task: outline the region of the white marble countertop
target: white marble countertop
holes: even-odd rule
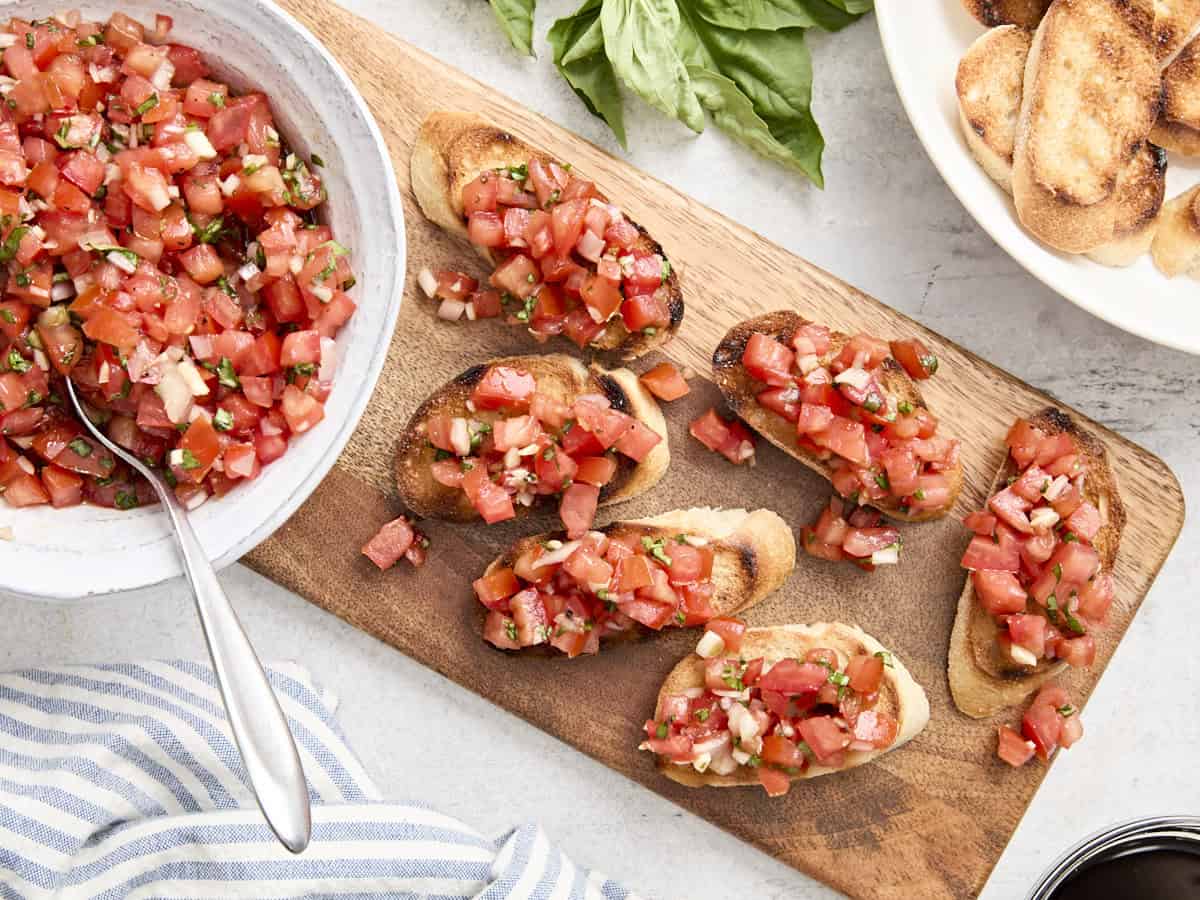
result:
[[[1200,439],[1200,361],[1119,332],[1063,301],[1032,279],[982,232],[941,182],[907,122],[887,72],[873,18],[869,17],[839,35],[815,35],[815,110],[828,142],[825,192],[747,152],[712,128],[699,138],[636,103],[628,103],[629,161],[834,273],[1148,447],[1174,467],[1190,502],[1200,501],[1200,456],[1191,442]],[[725,898],[732,892],[755,898],[834,897],[829,890],[652,794],[238,565],[221,577],[262,657],[298,659],[342,697],[339,719],[387,797],[424,801],[496,835],[519,821],[539,820],[579,862],[601,868],[652,898]],[[1200,530],[1192,519],[1085,713],[1088,738],[1063,756],[1041,789],[983,894],[990,898],[1018,898],[1058,852],[1086,833],[1129,816],[1200,811],[1200,780],[1194,772],[1200,741],[1195,691],[1200,684],[1199,627],[1193,608],[1200,563],[1193,553]],[[590,116],[558,76],[542,39],[552,19],[575,8],[574,0],[543,0],[538,18],[539,60],[522,59],[510,49],[482,0],[347,0],[346,6],[612,151],[621,153],[604,125]],[[75,606],[5,600],[0,668],[145,657],[204,657],[186,586],[181,584]]]

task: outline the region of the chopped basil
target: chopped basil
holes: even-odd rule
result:
[[[1077,542],[1079,539],[1074,533],[1070,532],[1066,532],[1062,535],[1062,539],[1064,543],[1068,543]]]
[[[914,492],[913,497],[917,500],[924,500],[926,495],[923,489],[918,489]]]
[[[506,619],[504,623],[504,627],[506,635],[511,641],[516,642],[518,641],[518,632],[517,627],[514,621],[510,619]]]
[[[894,667],[894,660],[891,652],[885,650],[876,652],[874,656],[881,659],[886,667],[890,668]]]
[[[706,708],[696,709],[692,716],[698,721],[702,723],[708,719],[711,713],[710,709]]]
[[[209,104],[219,109],[223,109],[226,104],[226,98],[224,94],[220,92],[213,92],[209,94],[208,99]]]
[[[30,230],[28,226],[17,226],[12,229],[8,236],[0,246],[0,264],[4,264],[12,261],[18,252],[21,241]]]
[[[1074,632],[1081,635],[1086,633],[1086,629],[1083,625],[1068,608],[1064,608],[1063,612],[1067,627]]]
[[[663,722],[658,724],[656,730],[656,735],[658,739],[665,739],[670,731],[667,723]]]
[[[230,284],[226,276],[222,275],[217,280],[217,287],[228,296],[234,299],[237,299],[237,292]]]
[[[553,447],[549,447],[544,450],[542,456],[543,460],[548,461],[554,459],[555,455],[555,451]]]
[[[0,319],[2,319],[9,324],[16,324],[16,318],[12,311],[8,309],[0,309]]]
[[[217,367],[218,382],[223,386],[233,389],[241,389],[240,381],[235,372],[231,360],[227,357],[222,357]]]
[[[918,361],[924,370],[931,376],[937,372],[939,365],[938,356],[931,354],[920,356]]]
[[[125,510],[136,508],[139,504],[138,498],[134,492],[118,490],[115,495],[114,500],[115,506],[120,509]]]
[[[662,263],[661,280],[665,281],[670,277],[672,269],[670,261],[664,258]]]
[[[291,368],[296,377],[311,377],[317,370],[316,364],[310,362],[298,364]]]
[[[522,164],[518,166],[511,166],[507,167],[508,174],[511,179],[517,181],[525,181],[528,177],[528,169],[526,164]]]
[[[643,329],[643,334],[650,336],[654,336],[657,332],[657,328],[653,326],[648,326]]]
[[[93,448],[90,443],[81,438],[76,438],[68,443],[67,448],[80,457],[87,457],[91,456],[93,452]]]
[[[163,473],[164,479],[170,487],[174,488],[178,482],[173,472],[170,468],[166,468]]]
[[[680,544],[684,544],[688,543],[688,536],[682,533],[675,536],[675,541]]]
[[[1063,571],[1060,563],[1056,563],[1052,569],[1054,575],[1057,583],[1062,580]]]
[[[159,98],[156,92],[136,107],[135,112],[138,116],[142,116],[147,112],[155,108],[159,105]]]
[[[872,393],[866,397],[862,405],[868,412],[875,413],[882,407],[882,399],[876,394]]]
[[[912,413],[914,409],[913,405],[908,400],[903,400],[898,403],[898,411],[903,415],[907,415]]]
[[[652,539],[647,536],[642,536],[641,541],[644,550],[657,560],[668,566],[672,565],[672,559],[664,552],[665,542],[663,539]]]
[[[536,297],[531,295],[524,302],[524,307],[513,315],[518,321],[525,322],[530,321],[536,301]]]
[[[215,243],[220,239],[224,231],[224,216],[218,216],[203,227],[198,227],[189,221],[193,232],[200,243],[206,243],[210,244]]]
[[[740,672],[737,672],[731,665],[725,665],[721,674],[721,679],[730,690],[739,692],[743,690],[744,686],[742,681]]]
[[[681,611],[677,611],[674,616],[674,620],[677,624],[681,626],[685,624],[686,620],[686,615]]]
[[[1058,708],[1058,713],[1064,717],[1068,717],[1074,714],[1076,710],[1071,704],[1067,704]]]
[[[229,431],[233,426],[233,416],[226,408],[219,408],[215,413],[213,419],[214,428],[219,431]]]
[[[890,483],[886,472],[882,472],[876,476],[875,479],[876,484],[883,490],[890,490]]]
[[[842,672],[835,671],[831,671],[828,678],[829,683],[835,684],[839,687],[844,687],[849,684],[850,680],[849,676]]]
[[[25,44],[28,49],[32,50],[35,46],[35,35],[31,32],[26,32],[25,37]]]
[[[15,281],[18,287],[28,287],[33,283],[31,278],[27,273],[23,272],[15,275]]]
[[[548,208],[557,203],[561,198],[561,190],[555,189],[550,193],[544,208]]]
[[[1058,619],[1058,613],[1059,611],[1058,602],[1055,594],[1050,594],[1047,599],[1046,603],[1048,616],[1052,621],[1056,622]]]
[[[201,464],[189,448],[183,448],[181,452],[181,458],[180,467],[186,470],[194,470],[200,468]]]
[[[318,167],[325,167],[325,162],[321,156],[315,153],[310,155],[311,164]]]
[[[435,461],[441,461],[453,457],[453,454],[440,448],[435,448]]]
[[[52,278],[52,283],[57,284],[66,282],[71,280],[70,275],[66,272],[55,272]]]
[[[94,33],[85,38],[79,39],[76,42],[77,46],[83,48],[94,47],[103,42],[103,36],[99,33]]]
[[[31,407],[35,406],[42,401],[43,397],[37,390],[30,390],[27,394],[25,407]]]
[[[15,347],[9,350],[6,360],[7,365],[10,370],[17,373],[23,373],[31,370],[32,364],[21,355]]]

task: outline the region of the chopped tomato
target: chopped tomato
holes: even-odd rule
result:
[[[1015,768],[1019,768],[1032,759],[1035,753],[1036,747],[1033,741],[1027,739],[1007,725],[1001,725],[998,729],[998,746],[997,753],[1000,759]]]
[[[515,410],[526,408],[536,390],[536,382],[533,376],[528,373],[506,366],[490,366],[473,390],[471,399],[477,409],[484,410],[505,408]]]
[[[401,516],[386,524],[361,550],[380,570],[386,570],[407,556],[415,545],[419,546],[428,542],[412,526],[406,517]]]
[[[920,380],[928,379],[937,372],[939,363],[937,358],[920,339],[913,338],[903,340],[891,341],[890,346],[891,354],[903,367],[910,377]]]

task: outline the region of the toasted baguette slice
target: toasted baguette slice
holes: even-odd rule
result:
[[[1012,25],[1027,29],[1036,28],[1051,4],[1051,0],[963,0],[964,8],[982,24],[989,27]]]
[[[883,750],[847,752],[845,766],[834,768],[813,765],[790,777],[793,781],[812,778],[860,766],[903,745],[917,735],[927,724],[930,714],[929,703],[924,691],[897,657],[856,626],[839,623],[819,623],[810,625],[788,625],[750,628],[745,633],[739,655],[748,661],[762,656],[770,665],[786,658],[802,658],[810,649],[825,648],[837,651],[843,667],[852,656],[860,654],[890,653],[892,665],[885,668],[876,708],[893,716],[898,724],[897,736],[891,746]],[[689,787],[732,787],[758,784],[757,771],[744,765],[726,776],[710,771],[699,773],[690,765],[678,765],[659,757],[655,763],[665,777]],[[665,697],[705,686],[705,660],[693,653],[681,661],[666,678],[659,693],[655,713],[656,720]]]
[[[1041,660],[1036,667],[1022,666],[999,652],[996,641],[999,630],[994,620],[977,601],[972,580],[968,574],[958,605],[951,637],[948,666],[950,689],[956,705],[963,713],[974,718],[986,718],[1019,703],[1067,667],[1065,662]],[[1099,510],[1104,522],[1093,542],[1104,570],[1112,570],[1125,522],[1125,512],[1116,479],[1103,446],[1093,435],[1079,428],[1071,417],[1051,406],[1029,420],[1047,434],[1069,433],[1075,440],[1086,462],[1087,474],[1084,484],[1084,497]],[[1016,469],[1009,456],[989,491],[989,497],[1001,488]]]
[[[1151,140],[1170,151],[1189,156],[1200,155],[1200,37],[1189,43],[1163,72],[1163,88],[1162,111],[1151,133]]]
[[[988,30],[973,43],[960,62],[955,80],[959,105],[960,123],[969,148],[986,173],[1008,193],[1012,194],[1012,171],[1014,147],[1021,102],[1024,74],[1033,32],[1015,25],[1006,25]]]
[[[757,317],[738,324],[722,340],[713,355],[714,379],[729,405],[747,424],[777,447],[828,479],[832,477],[829,464],[797,445],[795,424],[756,402],[755,389],[762,384],[753,379],[742,364],[742,358],[751,335],[757,332],[770,335],[787,344],[798,327],[807,321],[795,312],[784,310]],[[907,401],[915,407],[926,407],[918,388],[899,363],[890,357],[883,363],[884,381],[881,387],[902,401]],[[962,485],[962,471],[959,467],[946,472],[951,489],[951,497],[946,507],[912,513],[901,512],[896,500],[873,505],[890,517],[903,521],[924,521],[941,517],[953,506]],[[831,335],[831,351],[835,356],[849,339],[849,335],[834,331]]]
[[[970,48],[960,64],[955,84],[959,100],[960,120],[968,146],[983,169],[1008,193],[1012,193],[1012,157],[1021,103],[1023,79],[1032,33],[1010,25],[986,31]],[[1112,200],[1114,204],[1113,239],[1087,253],[1092,260],[1110,266],[1129,266],[1150,249],[1165,193],[1167,161],[1166,153],[1151,143],[1144,143],[1131,162],[1121,171]]]
[[[1196,185],[1165,204],[1151,249],[1152,258],[1161,272],[1171,278],[1182,275],[1200,278],[1200,185]]]
[[[1013,193],[1019,219],[1038,239],[1063,252],[1085,253],[1113,240],[1120,203],[1113,200],[1121,173],[1144,143],[1158,115],[1160,80],[1153,39],[1153,13],[1149,0],[1055,0],[1036,31],[1027,61],[1021,111],[1014,148]]]
[[[611,537],[631,536],[666,540],[668,547],[681,534],[704,539],[714,552],[712,582],[716,590],[711,602],[718,616],[738,615],[756,605],[783,585],[795,569],[796,543],[791,529],[779,515],[769,510],[720,509],[705,507],[670,511],[650,518],[614,522],[598,530]],[[558,531],[522,538],[486,568],[485,575],[513,565],[524,553],[550,540],[566,541],[565,532]],[[602,634],[602,640],[607,643],[644,637],[652,631],[640,625],[633,629]],[[545,645],[536,645],[521,652],[547,652]],[[480,623],[486,616],[486,610],[480,606]]]
[[[1165,64],[1171,60],[1190,39],[1200,21],[1200,0],[1154,0],[1154,36],[1157,55],[1160,62]]]
[[[470,113],[434,112],[424,121],[418,134],[411,158],[411,177],[414,194],[427,218],[451,233],[466,239],[468,234],[462,204],[462,189],[485,171],[527,164],[534,157],[551,163],[552,157]],[[670,316],[670,325],[650,335],[630,332],[619,315],[611,319],[606,329],[590,346],[606,351],[618,351],[626,358],[635,358],[665,344],[678,330],[684,314],[684,303],[676,269],[673,265],[663,284]],[[631,220],[641,234],[635,249],[668,258],[662,247],[639,225]],[[498,261],[488,249],[476,248],[490,262]]]
[[[495,412],[472,412],[466,406],[474,387],[492,365],[507,365],[533,374],[540,391],[571,404],[580,394],[603,393],[614,408],[633,416],[663,438],[639,463],[617,453],[618,468],[612,481],[600,490],[601,506],[633,498],[654,486],[666,471],[670,457],[665,419],[653,398],[641,385],[636,375],[627,369],[606,370],[595,364],[590,367],[563,353],[500,358],[470,368],[439,389],[418,407],[398,441],[395,473],[400,496],[410,510],[420,516],[460,522],[478,521],[478,515],[463,491],[443,485],[434,480],[429,469],[437,454],[428,440],[428,420],[437,413],[489,421],[499,417]],[[554,498],[539,497],[532,507],[516,505],[517,518],[547,511]]]

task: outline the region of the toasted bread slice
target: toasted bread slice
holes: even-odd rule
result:
[[[1113,199],[1120,174],[1144,143],[1157,116],[1161,87],[1154,45],[1152,0],[1055,0],[1036,31],[1027,61],[1021,110],[1014,148],[1013,192],[1018,215],[1023,225],[1042,241],[1066,253],[1085,253],[1113,240],[1119,206]]]
[[[836,651],[843,666],[856,654],[890,653],[892,665],[885,668],[876,708],[893,716],[899,725],[893,744],[884,750],[847,752],[845,766],[834,768],[813,765],[790,777],[793,781],[812,778],[860,766],[903,745],[917,735],[927,724],[930,714],[929,703],[924,691],[897,657],[856,626],[837,623],[819,623],[810,625],[790,625],[750,628],[745,633],[739,655],[748,661],[762,656],[770,665],[786,658],[802,658],[810,649],[825,648]],[[710,771],[699,773],[690,765],[678,765],[659,757],[656,763],[664,776],[688,787],[732,787],[758,784],[757,771],[744,765],[726,776]],[[705,686],[705,660],[693,654],[680,661],[668,676],[659,692],[655,715],[657,720],[664,698]]]
[[[462,189],[485,171],[523,165],[536,157],[548,163],[553,158],[474,115],[449,112],[434,112],[423,122],[414,145],[411,160],[411,177],[414,194],[427,218],[451,233],[467,239],[467,230],[462,201]],[[663,345],[678,331],[684,312],[683,297],[676,268],[672,265],[663,285],[670,317],[670,325],[649,335],[643,332],[630,333],[619,315],[610,320],[605,331],[589,346],[606,351],[617,351],[627,358],[635,358]],[[635,249],[668,258],[666,252],[639,224],[631,221],[641,234]],[[497,261],[490,250],[476,248],[490,263]]]
[[[982,24],[989,27],[1012,25],[1027,29],[1036,28],[1053,0],[963,0],[964,8]]]
[[[791,529],[779,515],[769,510],[720,509],[705,507],[670,511],[650,518],[614,522],[599,530],[610,537],[631,536],[666,540],[668,546],[681,534],[703,539],[714,552],[712,582],[716,590],[711,602],[718,616],[738,615],[756,605],[783,585],[795,569],[796,543]],[[511,567],[523,553],[550,540],[566,541],[565,532],[560,531],[524,537],[489,565],[484,574],[489,575],[499,569]],[[602,641],[609,643],[647,636],[651,629],[640,626],[629,630],[602,634]],[[544,645],[537,645],[520,652],[548,651]],[[486,616],[486,610],[480,606],[480,623]]]
[[[1019,703],[1064,669],[1065,662],[1041,660],[1036,667],[1022,666],[999,652],[996,640],[1000,628],[976,599],[972,580],[969,575],[959,600],[951,638],[948,667],[950,689],[956,705],[963,713],[975,718],[985,718]],[[1115,476],[1103,445],[1091,434],[1079,428],[1071,417],[1051,406],[1029,420],[1047,434],[1069,433],[1075,440],[1086,462],[1087,474],[1084,484],[1084,495],[1100,512],[1104,523],[1093,542],[1104,570],[1112,570],[1125,522],[1125,512]],[[1016,469],[1009,457],[989,491],[989,497],[1001,488]]]
[[[982,168],[1007,192],[1012,193],[1012,157],[1021,103],[1023,79],[1032,33],[1013,26],[1002,26],[986,32],[970,48],[960,64],[955,84],[959,99],[960,121],[969,147]],[[1111,266],[1128,266],[1150,249],[1165,192],[1167,156],[1160,148],[1145,142],[1130,163],[1122,170],[1111,202],[1115,203],[1112,239],[1087,254],[1095,261]]]
[[[431,477],[430,467],[436,458],[436,450],[428,441],[428,419],[439,414],[490,421],[501,416],[494,412],[470,412],[467,403],[475,386],[492,365],[507,365],[533,374],[539,390],[570,404],[578,396],[592,392],[606,395],[613,408],[635,417],[663,438],[639,463],[617,453],[618,467],[613,479],[600,490],[601,506],[632,498],[652,488],[664,475],[670,460],[665,419],[653,398],[641,385],[636,375],[627,369],[606,370],[595,364],[590,367],[563,353],[500,358],[471,367],[435,392],[417,409],[397,442],[396,479],[401,499],[412,512],[420,516],[460,522],[478,521],[478,515],[463,491],[440,484]],[[516,506],[517,517],[544,512],[553,498],[539,497],[532,507]]]
[[[1162,111],[1151,133],[1151,140],[1168,150],[1189,156],[1200,155],[1200,37],[1189,43],[1163,72],[1163,88]]]
[[[738,324],[722,340],[713,355],[714,379],[729,405],[747,424],[777,447],[828,479],[832,477],[829,463],[797,445],[795,423],[757,403],[755,391],[762,385],[751,377],[742,364],[742,358],[751,335],[757,332],[772,336],[784,343],[788,343],[798,327],[807,321],[795,312],[784,310],[757,317]],[[899,363],[890,357],[884,361],[884,390],[916,407],[926,406],[918,388]],[[874,505],[891,518],[906,521],[923,521],[941,517],[951,508],[961,488],[962,472],[960,467],[945,472],[950,483],[951,497],[945,509],[924,510],[913,513],[900,512],[897,500]],[[831,336],[831,351],[835,356],[849,339],[849,335],[834,331]]]
[[[1200,0],[1154,0],[1154,35],[1157,57],[1162,64],[1170,61],[1190,39],[1200,21]]]
[[[1011,24],[988,30],[973,43],[960,62],[956,78],[960,120],[965,138],[973,154],[988,175],[1008,193],[1012,194],[1012,171],[1014,147],[1021,102],[1024,74],[1033,32]]]
[[[1184,275],[1200,278],[1200,185],[1196,185],[1166,203],[1160,216],[1158,228],[1151,249],[1152,258],[1161,272],[1169,278]]]

